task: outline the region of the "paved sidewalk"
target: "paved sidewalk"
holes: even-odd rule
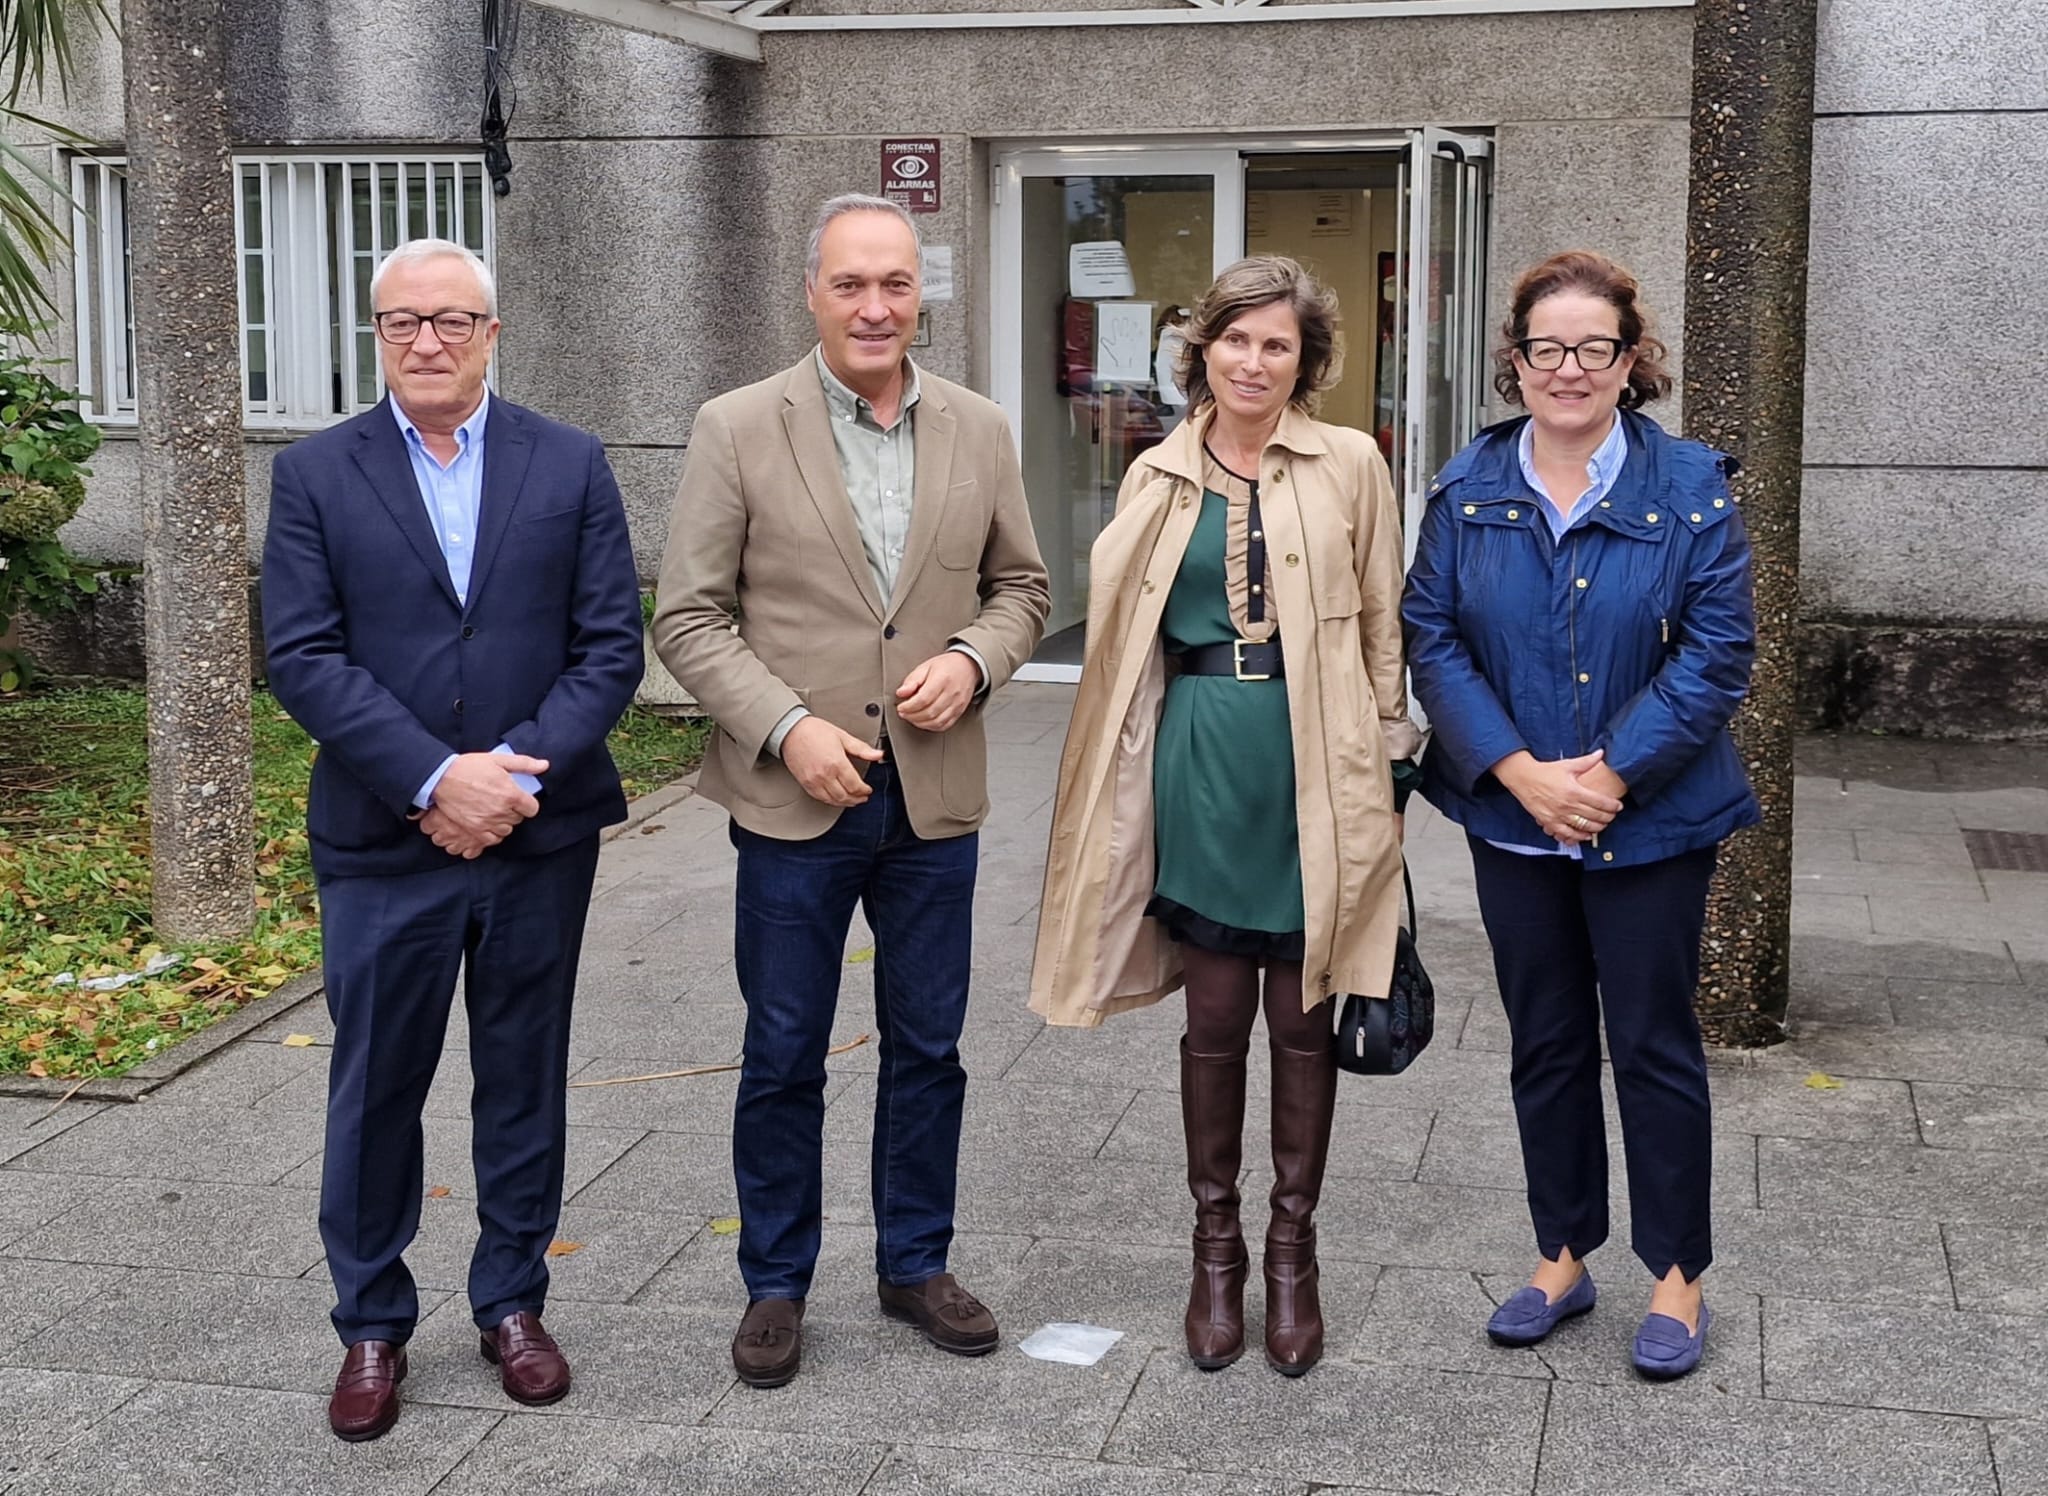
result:
[[[1812,740],[1801,747],[1793,1042],[1762,1055],[1716,1054],[1716,1320],[1708,1364],[1688,1382],[1654,1389],[1633,1379],[1626,1354],[1648,1279],[1627,1253],[1625,1209],[1595,1266],[1606,1302],[1534,1352],[1492,1348],[1480,1326],[1531,1265],[1499,1010],[1459,836],[1425,808],[1410,821],[1425,954],[1445,1000],[1439,1041],[1411,1075],[1372,1083],[1346,1077],[1321,1228],[1330,1358],[1298,1383],[1270,1373],[1257,1353],[1215,1376],[1192,1371],[1179,1347],[1191,1210],[1181,1170],[1173,1002],[1089,1032],[1046,1030],[1022,1007],[1067,689],[1013,686],[989,709],[996,808],[984,840],[956,1268],[1002,1317],[1005,1348],[973,1363],[944,1356],[875,1310],[866,1163],[873,1049],[835,1061],[827,1113],[826,1240],[798,1382],[766,1394],[735,1384],[726,1347],[744,1300],[734,1263],[730,1074],[573,1092],[567,1205],[548,1321],[576,1366],[575,1392],[552,1411],[516,1410],[479,1357],[461,1289],[474,1228],[460,1024],[429,1107],[426,1221],[412,1260],[426,1294],[401,1423],[379,1443],[343,1447],[324,1428],[325,1395],[338,1361],[315,1221],[328,1024],[316,1004],[283,1015],[137,1106],[0,1106],[0,1486],[13,1493],[480,1495],[508,1491],[1168,1496],[1345,1490],[1466,1493],[1880,1493],[1884,1496],[2048,1496],[2048,873],[1979,870],[1964,829],[2048,834],[2048,749]],[[579,1080],[734,1060],[743,1024],[731,966],[731,853],[720,814],[691,798],[606,847],[574,1031]],[[1092,1369],[1036,1363],[1013,1347],[1032,1328],[1085,1320],[1125,1332]],[[850,1040],[872,1022],[857,930],[837,1034]],[[1262,1117],[1248,1129],[1247,1202],[1269,1185]]]

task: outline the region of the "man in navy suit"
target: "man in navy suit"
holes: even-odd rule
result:
[[[568,1363],[540,1323],[564,1178],[567,1052],[572,992],[603,826],[623,819],[626,802],[605,742],[643,674],[637,579],[620,494],[597,439],[491,395],[484,381],[500,325],[489,269],[459,244],[425,239],[398,248],[378,270],[371,296],[388,399],[361,416],[293,445],[276,459],[262,585],[270,683],[278,699],[318,742],[307,821],[321,903],[326,991],[334,1026],[320,1223],[337,1300],[332,1318],[347,1351],[330,1406],[331,1429],[344,1440],[375,1439],[394,1424],[419,1299],[402,1255],[418,1229],[423,1189],[422,1107],[441,1054],[457,971],[464,972],[474,1084],[472,1114],[480,1231],[468,1283],[482,1351],[511,1397],[529,1404],[553,1403],[569,1391]]]

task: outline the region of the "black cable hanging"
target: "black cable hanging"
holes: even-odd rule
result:
[[[516,112],[517,98],[511,64],[517,49],[521,0],[482,0],[484,67],[484,106],[480,140],[495,196],[502,198],[510,194],[512,161],[507,141],[509,126]]]

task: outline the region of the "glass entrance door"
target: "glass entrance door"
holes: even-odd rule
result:
[[[1407,326],[1413,330],[1407,361],[1406,455],[1396,471],[1397,491],[1403,495],[1409,558],[1431,481],[1446,463],[1477,432],[1486,376],[1485,280],[1486,196],[1490,141],[1427,128],[1416,132],[1410,148],[1410,243]]]
[[[1087,606],[1089,549],[1112,514],[1119,485],[1132,460],[1175,425],[1185,404],[1171,373],[1177,325],[1220,268],[1241,253],[1242,169],[1236,152],[1122,152],[1088,155],[1051,151],[1011,153],[998,161],[994,389],[1015,425],[1036,535],[1050,572],[1052,603],[1046,639],[1031,673],[1041,678],[1076,678]]]

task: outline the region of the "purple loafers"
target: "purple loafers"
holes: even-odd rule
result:
[[[1694,1370],[1702,1359],[1712,1316],[1706,1305],[1702,1302],[1697,1332],[1689,1332],[1681,1320],[1655,1313],[1646,1315],[1634,1338],[1633,1363],[1639,1374],[1650,1380],[1665,1381],[1682,1377]]]
[[[1487,1324],[1487,1334],[1497,1344],[1516,1347],[1533,1345],[1543,1340],[1563,1321],[1589,1311],[1596,1305],[1597,1293],[1589,1272],[1582,1271],[1578,1280],[1554,1302],[1541,1290],[1532,1286],[1523,1287],[1496,1309]]]

